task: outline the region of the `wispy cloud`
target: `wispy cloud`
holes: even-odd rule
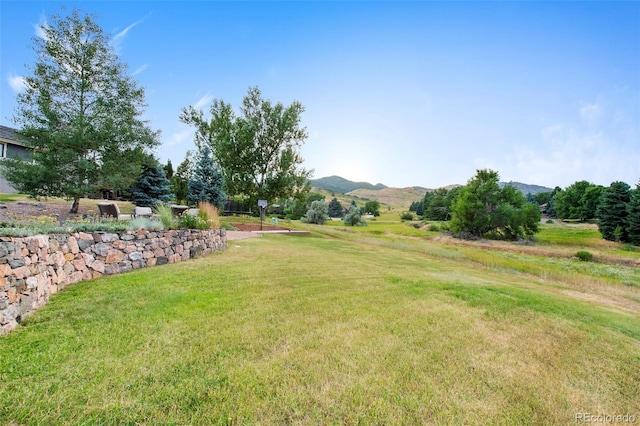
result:
[[[8,74],[7,81],[12,90],[16,93],[20,93],[26,89],[26,82],[25,77],[12,74]]]
[[[132,29],[144,21],[149,15],[146,16],[131,24],[121,31],[117,33],[112,37],[111,42],[115,50],[119,51],[121,48],[125,38]]]
[[[198,100],[194,106],[195,109],[201,109],[208,105],[214,98],[211,92],[207,92],[200,100]]]
[[[628,112],[624,111],[614,114],[607,114],[604,98],[595,102],[583,104],[578,110],[578,120],[546,126],[541,130],[537,145],[518,147],[514,153],[515,161],[508,171],[515,176],[521,176],[531,182],[544,185],[566,187],[581,179],[605,186],[616,180],[622,180],[631,183],[637,180],[637,166],[640,162],[640,152],[634,148],[636,124],[619,119]]]
[[[128,26],[123,30],[116,34],[112,37],[112,40],[114,44],[119,45],[129,32],[132,29],[143,21],[143,19],[141,19]]]
[[[132,77],[137,75],[143,72],[148,66],[148,64],[145,64],[139,67],[132,73]]]
[[[169,140],[166,144],[168,146],[172,146],[181,145],[186,142],[190,142],[193,140],[194,130],[191,128],[186,128],[178,132],[172,134]]]
[[[46,18],[46,16],[43,11],[40,16],[39,22],[37,24],[33,24],[34,30],[36,37],[43,39],[47,38],[46,37],[45,28],[49,27],[48,26],[48,22]]]
[[[601,101],[597,101],[593,103],[587,103],[580,108],[580,117],[584,124],[591,128],[599,126],[604,116],[605,111]]]

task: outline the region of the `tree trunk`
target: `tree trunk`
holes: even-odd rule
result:
[[[77,198],[74,198],[69,213],[73,214],[77,214],[78,213],[79,203],[79,198],[75,197]]]

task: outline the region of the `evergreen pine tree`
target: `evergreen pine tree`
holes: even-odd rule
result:
[[[164,167],[165,175],[170,181],[173,176],[174,172],[171,160],[169,159]]]
[[[338,198],[333,198],[330,202],[328,206],[328,213],[329,217],[339,217],[339,218],[343,217],[344,213],[344,209],[340,202],[336,199]]]
[[[166,177],[163,166],[145,166],[142,174],[135,182],[132,188],[132,197],[136,206],[147,207],[152,207],[160,203],[168,203],[175,197],[171,192],[170,182]]]
[[[640,180],[635,189],[631,191],[630,201],[627,205],[627,227],[628,241],[635,245],[640,246]]]
[[[188,188],[187,203],[190,205],[196,205],[202,201],[207,202],[221,209],[224,207],[225,199],[226,195],[224,194],[223,187],[224,181],[221,169],[213,160],[210,148],[205,145],[200,151],[198,160],[193,170],[192,176],[188,182]]]
[[[176,196],[176,200],[179,204],[186,203],[188,192],[188,182],[192,175],[192,164],[189,159],[193,154],[189,149],[186,153],[185,158],[177,168],[170,180],[172,186],[172,190]]]
[[[598,227],[604,239],[612,241],[628,241],[627,230],[627,205],[630,200],[630,186],[623,182],[618,181],[612,183],[609,187],[605,189],[601,197],[597,210],[597,217],[599,220]]]

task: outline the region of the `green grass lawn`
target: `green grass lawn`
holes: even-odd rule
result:
[[[11,424],[403,424],[574,424],[576,413],[640,415],[640,285],[640,269],[544,257],[515,251],[495,251],[438,242],[431,236],[421,238],[404,223],[409,232],[347,232],[327,226],[305,226],[315,232],[310,236],[269,235],[262,238],[231,242],[224,252],[182,263],[147,269],[77,284],[54,296],[49,304],[0,341],[0,424]]]

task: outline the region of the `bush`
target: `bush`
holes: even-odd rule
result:
[[[358,225],[361,226],[366,226],[366,222],[361,217],[361,213],[359,207],[353,206],[345,216],[343,220],[344,224],[350,226],[354,226]]]
[[[152,230],[163,230],[164,227],[161,221],[155,220],[145,217],[139,217],[131,220],[128,225],[128,229],[133,230],[143,229]]]
[[[199,212],[198,215],[199,217],[209,224],[209,228],[214,229],[220,228],[220,220],[219,211],[217,207],[207,202],[202,201],[198,205]]]
[[[160,221],[164,227],[164,229],[174,229],[176,224],[175,219],[169,206],[162,204],[157,204],[154,208],[155,215],[158,215]]]
[[[578,251],[575,255],[576,258],[582,261],[588,262],[593,260],[593,256],[590,252],[586,251]]]
[[[442,229],[436,224],[429,224],[427,230],[433,232],[438,232]]]
[[[208,221],[199,215],[197,216],[185,213],[180,215],[178,219],[178,227],[184,229],[209,229],[210,225]]]
[[[302,218],[301,221],[307,223],[322,224],[329,219],[328,212],[328,202],[317,200],[312,202],[310,207],[306,214],[306,217]]]
[[[410,212],[403,212],[401,215],[401,220],[403,221],[407,220],[411,221],[414,220],[414,216],[413,213],[409,211]]]

